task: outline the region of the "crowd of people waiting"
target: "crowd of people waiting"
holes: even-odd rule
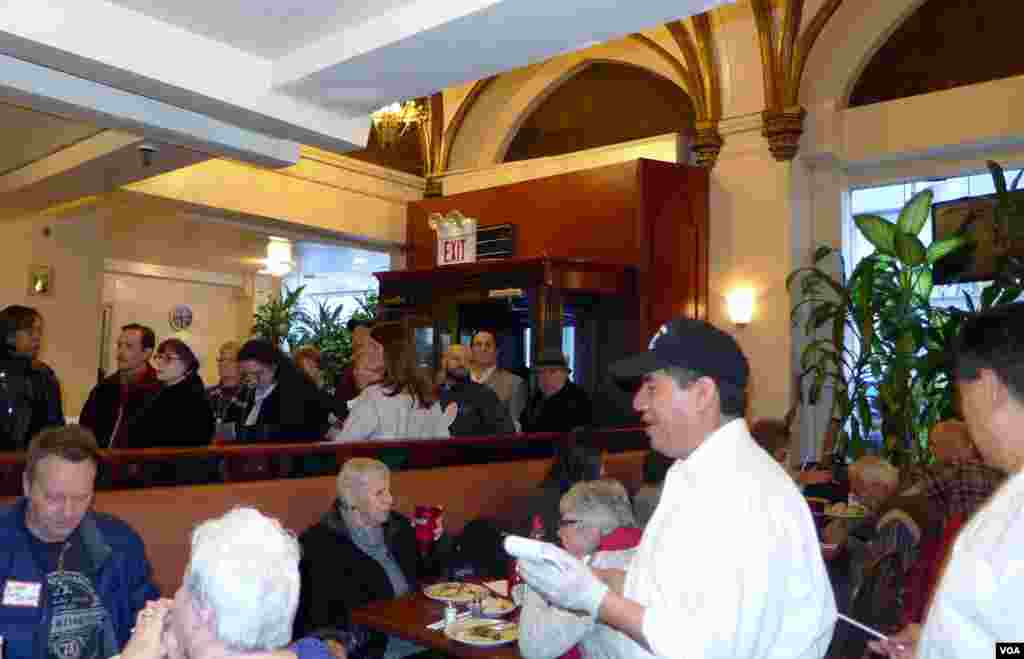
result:
[[[135,322],[122,327],[116,345],[117,371],[102,379],[91,391],[77,420],[94,433],[101,448],[152,448],[205,446],[214,440],[260,442],[342,442],[397,439],[442,438],[457,435],[491,435],[527,431],[564,431],[591,424],[592,412],[588,394],[569,379],[570,366],[562,354],[543,354],[535,366],[538,386],[531,398],[525,380],[498,367],[495,333],[486,329],[474,333],[471,346],[453,345],[446,350],[438,373],[428,373],[417,363],[413,344],[400,324],[354,319],[348,325],[353,347],[352,362],[331,386],[327,385],[318,348],[300,345],[290,357],[268,340],[226,341],[217,353],[218,383],[206,388],[199,374],[200,362],[190,345],[176,337],[157,342],[153,329]],[[39,429],[65,424],[60,386],[55,372],[39,359],[43,335],[43,318],[36,309],[11,305],[0,312],[0,328],[5,338],[0,355],[0,396],[6,404],[0,407],[2,450],[23,450]]]
[[[904,472],[877,456],[863,456],[844,469],[790,466],[777,448],[779,426],[748,427],[744,417],[749,366],[733,337],[702,321],[679,318],[660,329],[648,350],[611,366],[616,379],[635,382],[634,409],[640,414],[653,450],[669,460],[662,484],[649,483],[656,503],[642,531],[624,487],[603,477],[601,453],[572,442],[558,456],[525,515],[548,541],[541,554],[517,553],[519,573],[528,586],[521,613],[519,650],[527,659],[574,656],[847,657],[839,613],[857,613],[861,594],[877,589],[882,568],[904,575],[903,595],[918,578],[917,599],[897,597],[889,603],[888,638],[866,643],[870,651],[893,657],[973,657],[993,653],[997,642],[1018,639],[1021,627],[1012,604],[1018,591],[1024,524],[1024,448],[1015,434],[1024,416],[1024,304],[1013,304],[970,316],[958,340],[954,373],[964,422],[948,421],[932,430],[936,463]],[[90,511],[99,458],[93,431],[74,425],[41,430],[28,445],[23,498],[0,512],[0,575],[5,581],[0,621],[6,659],[105,659],[119,652],[124,659],[201,658],[231,655],[404,657],[424,651],[404,639],[372,633],[351,623],[351,610],[374,599],[398,597],[418,589],[424,577],[444,575],[461,549],[440,520],[425,551],[407,518],[395,511],[388,467],[376,460],[353,457],[338,473],[337,494],[321,521],[295,538],[254,509],[237,509],[195,528],[189,565],[173,602],[155,598],[141,539],[122,521]],[[358,383],[361,370],[383,374],[381,381],[362,381],[373,396],[349,406],[349,415],[410,427],[424,421],[389,411],[384,396],[429,419],[458,417],[452,401],[443,409],[424,379],[407,369],[407,357],[379,326],[368,333],[367,360],[357,360],[351,376]],[[120,411],[108,426],[114,442],[123,423],[138,424],[162,393],[182,385],[175,397],[196,392],[192,353],[165,340],[155,364],[137,359],[130,395],[151,401],[137,416]],[[282,359],[251,342],[239,350],[239,373],[254,383],[255,394],[243,413],[248,420],[284,406]],[[50,377],[32,358],[32,346],[15,336],[7,345],[31,379]],[[122,336],[124,363],[154,344],[143,328],[128,326]],[[813,505],[823,485],[830,494],[823,504],[865,514],[828,517]],[[477,543],[481,565],[491,564],[502,546],[496,533],[493,544]],[[848,557],[843,594],[833,564],[841,554]],[[457,364],[437,378],[447,384]],[[40,328],[17,329],[37,337]]]

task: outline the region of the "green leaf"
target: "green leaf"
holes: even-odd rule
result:
[[[926,262],[926,250],[922,243],[915,235],[898,231],[895,236],[894,243],[896,253],[901,262],[908,266],[915,266],[920,265]]]
[[[997,284],[992,284],[983,291],[981,295],[981,306],[982,310],[992,307],[995,301],[1003,289]]]
[[[987,161],[986,164],[990,172],[997,193],[1000,197],[1004,197],[1007,192],[1004,170],[999,164],[993,161]]]
[[[863,214],[854,216],[854,222],[864,237],[880,252],[891,255],[895,254],[894,244],[896,227],[883,217],[871,214]]]
[[[832,253],[836,251],[833,247],[825,245],[819,247],[814,251],[812,262],[816,264],[828,256]]]
[[[932,243],[926,250],[926,259],[928,264],[933,264],[951,253],[963,248],[968,242],[967,238],[963,236],[955,236],[944,240]]]
[[[1004,289],[995,302],[995,305],[1007,304],[1016,301],[1023,291],[1021,287],[1015,286],[1009,286]]]
[[[922,269],[915,275],[914,286],[914,291],[923,298],[925,304],[927,304],[933,289],[933,277],[931,269]]]
[[[904,206],[901,210],[897,222],[897,228],[901,231],[916,237],[920,232],[928,218],[934,193],[931,189],[925,189],[915,194]]]

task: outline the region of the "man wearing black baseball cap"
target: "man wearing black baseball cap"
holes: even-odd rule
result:
[[[791,479],[772,457],[753,441],[743,418],[749,369],[747,360],[732,337],[704,321],[678,318],[660,328],[645,352],[611,365],[613,376],[642,380],[632,403],[641,416],[654,449],[676,460],[666,478],[662,495],[628,571],[592,571],[584,563],[550,546],[544,560],[521,559],[518,566],[527,583],[555,605],[582,612],[632,638],[637,644],[630,656],[819,659],[825,655],[836,619],[835,604],[810,511]]]

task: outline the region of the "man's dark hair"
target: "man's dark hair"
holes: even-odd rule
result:
[[[364,327],[372,329],[374,323],[373,319],[352,317],[347,321],[346,326],[349,333],[352,333],[357,327]]]
[[[150,327],[135,323],[130,323],[121,328],[122,332],[134,330],[140,332],[142,345],[142,349],[154,349],[156,346],[156,339],[154,331]]]
[[[955,364],[954,375],[957,380],[975,381],[983,368],[993,371],[1018,402],[1024,402],[1024,303],[1013,303],[996,307],[969,316],[959,333],[954,351]]]
[[[574,484],[584,481],[596,480],[600,478],[603,459],[602,450],[578,441],[589,434],[589,429],[573,430],[573,436],[576,441],[559,443],[556,447],[552,463],[542,483],[546,486],[557,486],[562,494],[568,491]]]
[[[746,410],[746,391],[730,383],[708,375],[714,381],[718,390],[721,416],[727,419],[731,419],[743,417]],[[696,371],[679,367],[669,367],[664,370],[676,383],[681,388],[685,388],[705,375]]]
[[[47,428],[41,431],[31,440],[27,452],[24,476],[30,484],[35,476],[36,465],[47,457],[56,456],[73,463],[91,461],[98,468],[101,461],[94,434],[88,429],[79,425],[67,425],[69,426]]]
[[[266,366],[275,367],[279,367],[285,363],[291,362],[284,353],[271,342],[265,339],[251,339],[243,345],[238,354],[238,361],[256,361]]]
[[[485,333],[490,334],[495,343],[496,347],[499,335],[498,331],[494,328],[490,327],[482,327],[473,331],[471,338],[470,345],[480,333]]]

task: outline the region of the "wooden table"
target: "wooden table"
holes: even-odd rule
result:
[[[352,622],[458,657],[476,658],[483,657],[495,657],[505,659],[516,659],[520,657],[517,642],[488,648],[473,646],[451,640],[441,631],[426,629],[427,625],[442,619],[444,614],[444,603],[429,599],[419,591],[396,599],[375,601],[350,613]]]

